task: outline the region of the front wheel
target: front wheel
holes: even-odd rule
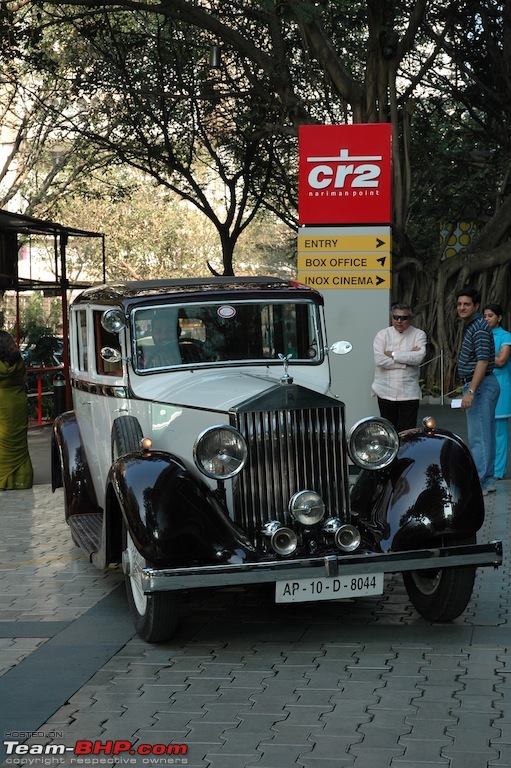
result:
[[[476,566],[460,566],[444,569],[403,572],[404,584],[411,602],[417,611],[424,619],[435,622],[449,622],[460,616],[465,610],[471,598],[475,578]],[[475,537],[469,541],[455,542],[459,544],[475,543]]]
[[[129,607],[135,628],[142,639],[150,643],[159,643],[168,640],[174,635],[178,623],[179,595],[175,592],[165,592],[149,594],[144,594],[141,577],[142,569],[146,566],[146,562],[137,549],[127,529],[123,525],[123,566]]]

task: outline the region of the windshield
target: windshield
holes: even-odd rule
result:
[[[320,340],[318,309],[314,302],[269,302],[208,303],[179,305],[170,305],[135,310],[133,314],[135,370],[142,372],[162,369],[175,366],[233,362],[246,363],[276,361],[281,362],[279,355],[290,356],[290,362],[317,363],[322,361],[322,346]]]

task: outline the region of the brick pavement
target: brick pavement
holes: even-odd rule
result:
[[[511,481],[503,481],[487,500],[487,519],[479,539],[504,538],[506,564],[499,570],[479,569],[470,607],[461,618],[449,625],[431,625],[418,617],[410,605],[399,576],[389,578],[384,595],[351,602],[274,606],[269,586],[193,592],[184,607],[181,626],[174,641],[157,647],[144,644],[132,631],[119,569],[98,572],[72,543],[64,521],[61,493],[53,495],[47,485],[1,495],[0,523],[0,733],[39,732],[26,743],[74,745],[77,740],[127,740],[139,744],[186,744],[187,756],[121,756],[119,765],[185,765],[195,768],[323,768],[327,766],[365,768],[490,768],[511,768],[510,640],[508,616],[510,570],[508,554]],[[9,756],[2,765],[94,765],[89,758],[27,756]],[[113,758],[99,754],[97,765],[113,765]]]

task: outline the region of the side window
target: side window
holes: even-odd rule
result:
[[[85,309],[81,309],[76,312],[75,317],[75,323],[77,366],[80,371],[87,371],[88,365],[87,329],[87,318]]]
[[[101,317],[104,311],[94,311],[93,315],[94,319],[95,352],[96,366],[97,374],[116,376],[122,375],[122,362],[115,363],[106,361],[101,357],[100,350],[104,347],[111,347],[120,351],[119,335],[106,331],[101,324]]]

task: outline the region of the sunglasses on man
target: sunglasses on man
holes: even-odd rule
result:
[[[394,314],[392,316],[393,320],[400,322],[398,321],[400,321],[404,322],[409,320],[412,318],[408,315],[406,316],[402,315],[398,315]]]

